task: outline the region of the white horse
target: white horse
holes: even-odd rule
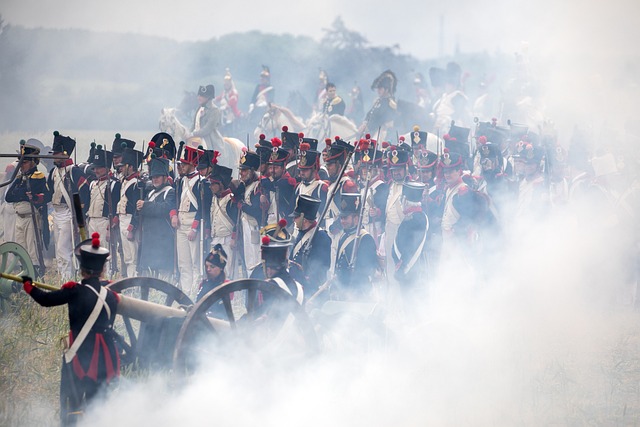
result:
[[[260,123],[253,133],[255,138],[264,133],[267,137],[280,134],[283,126],[287,126],[290,132],[303,132],[306,137],[313,138],[323,142],[327,138],[332,138],[338,136],[345,140],[352,140],[358,137],[357,132],[357,126],[352,121],[345,117],[340,115],[315,114],[305,123],[298,117],[293,114],[290,110],[283,107],[277,107],[271,109],[265,113]]]
[[[176,116],[176,108],[163,108],[161,111],[161,116],[159,120],[159,125],[160,131],[165,132],[173,136],[175,141],[184,141],[189,145],[195,147],[202,146],[206,149],[213,149],[220,152],[219,163],[234,170],[236,169],[243,152],[244,143],[240,139],[229,137],[223,137],[224,147],[207,147],[205,141],[201,138],[195,137],[187,138],[189,132],[185,126],[180,122]]]
[[[331,115],[323,113],[314,114],[308,121],[306,125],[305,136],[323,141],[327,138],[333,139],[336,135],[347,141],[359,138],[357,125],[345,116],[335,114]]]

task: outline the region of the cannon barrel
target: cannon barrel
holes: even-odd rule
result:
[[[120,298],[117,311],[120,315],[144,322],[149,322],[164,318],[186,318],[188,313],[186,310],[167,306],[119,294]],[[229,322],[224,320],[213,318],[207,316],[211,325],[215,328],[229,328]],[[39,282],[33,281],[33,286],[43,289],[53,291],[60,290],[57,287]],[[15,282],[22,283],[23,281],[21,277],[5,273],[0,273],[1,277]]]
[[[147,301],[141,300],[135,298],[120,294],[120,301],[117,308],[117,313],[126,317],[145,322],[150,322],[164,318],[186,318],[188,314],[187,310],[162,305]],[[224,320],[214,318],[206,316],[214,328],[229,328],[229,322]]]

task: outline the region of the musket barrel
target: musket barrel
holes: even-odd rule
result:
[[[33,154],[29,154],[24,156],[26,158],[50,159],[59,160],[65,160],[69,159],[69,155],[49,155]],[[18,154],[0,154],[0,158],[14,158],[19,159],[21,156]]]

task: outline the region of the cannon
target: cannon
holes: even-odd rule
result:
[[[153,277],[134,277],[115,281],[105,286],[121,295],[114,328],[119,335],[120,346],[123,351],[121,359],[125,369],[169,369],[181,375],[194,372],[201,361],[210,361],[220,357],[238,357],[240,352],[247,351],[252,354],[279,354],[278,360],[286,361],[311,356],[323,351],[351,346],[385,346],[388,334],[382,309],[378,303],[329,301],[310,313],[288,292],[269,280],[239,279],[225,283],[210,291],[194,304],[188,296],[171,283]],[[20,288],[13,283],[21,280],[20,275],[32,275],[33,267],[25,250],[13,241],[0,246],[1,286],[9,292],[17,292]],[[59,288],[35,282],[35,286],[51,291]],[[10,256],[14,257],[12,262],[6,261]]]
[[[230,352],[243,348],[259,351],[276,351],[283,348],[290,357],[311,355],[319,352],[319,344],[314,325],[304,309],[291,294],[269,281],[250,279],[241,279],[225,283],[212,290],[195,304],[179,289],[166,281],[149,277],[124,278],[108,284],[107,288],[119,293],[121,297],[114,328],[119,335],[123,365],[142,369],[163,369],[172,368],[174,372],[186,373],[194,371],[199,361],[221,356],[230,356]],[[14,282],[22,282],[21,275],[33,275],[33,266],[24,248],[13,242],[0,245],[1,260],[3,268],[1,287],[8,293],[20,291]],[[58,290],[53,286],[34,281],[34,286],[49,290]]]

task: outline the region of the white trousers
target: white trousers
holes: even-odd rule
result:
[[[202,271],[203,265],[200,254],[201,250],[201,242],[199,233],[193,241],[188,241],[188,235],[191,231],[191,226],[195,217],[196,213],[192,212],[186,213],[182,211],[179,215],[179,226],[176,233],[177,255],[178,266],[180,274],[180,287],[183,291],[191,296],[195,296],[197,292],[197,288],[202,279]]]
[[[130,242],[127,238],[128,233],[127,229],[131,223],[132,215],[130,214],[120,214],[119,217],[121,240],[126,268],[127,269],[126,273],[127,277],[137,277],[137,256],[138,244],[135,240]]]
[[[74,263],[73,254],[74,244],[73,215],[71,210],[65,205],[54,205],[52,214],[53,222],[53,231],[55,238],[56,261],[57,265],[58,273],[62,276],[63,280],[67,280],[73,277],[74,271]]]

